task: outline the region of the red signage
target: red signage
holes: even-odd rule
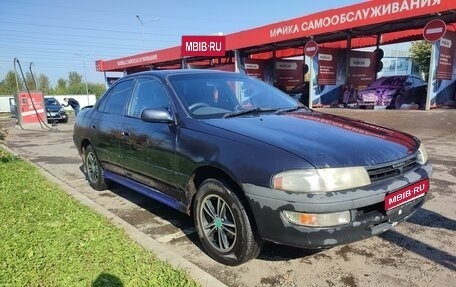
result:
[[[300,83],[304,80],[303,71],[303,60],[277,60],[275,65],[275,69],[276,85],[279,89],[283,90],[287,90],[295,86]]]
[[[245,71],[247,75],[255,77],[260,79],[263,80],[265,79],[265,62],[264,60],[256,59],[246,59],[245,62]]]
[[[424,26],[423,35],[424,39],[429,42],[434,42],[440,40],[444,35],[446,31],[446,23],[442,20],[438,19],[434,19],[427,23],[425,27]]]
[[[230,34],[226,36],[226,50],[232,50],[296,39],[308,37],[373,25],[380,25],[384,23],[397,21],[403,19],[418,19],[422,16],[432,15],[456,9],[456,0],[400,0],[396,1],[386,0],[376,0],[374,1],[364,1],[358,4],[319,12],[296,18]],[[100,62],[96,67],[101,71],[123,71],[127,68],[143,65],[152,65],[180,59],[182,52],[181,45],[153,52]],[[363,37],[356,40],[374,45],[376,39]],[[402,35],[403,31],[394,33],[385,33],[384,38],[395,39],[397,34]],[[347,45],[344,40],[341,46]],[[369,43],[368,39],[375,39]],[[281,51],[291,51],[287,49]]]
[[[413,200],[425,195],[425,194],[429,189],[429,179],[425,179],[410,185],[399,190],[393,193],[389,194],[385,196],[385,200],[384,207],[385,205],[385,210],[389,210],[393,208],[397,207]]]
[[[448,31],[445,35],[440,41],[438,63],[436,77],[439,80],[452,80],[453,75],[453,71],[454,59],[456,51],[455,44],[456,46],[456,33]]]
[[[245,47],[254,46],[300,38],[352,29],[358,27],[373,25],[397,21],[402,19],[415,18],[422,16],[449,10],[455,9],[456,6],[455,1],[449,0],[430,1],[404,0],[393,1],[389,0],[376,0],[374,1],[364,1],[358,4],[348,6],[319,12],[311,14],[301,17],[279,22],[248,30],[235,33],[229,35],[229,41],[228,50],[237,49]]]
[[[337,67],[337,50],[329,48],[323,48],[323,47],[319,49],[318,56],[318,85],[336,85]]]
[[[19,102],[17,105],[21,115],[22,123],[37,123],[41,122],[46,121],[47,118],[45,112],[44,98],[42,92],[33,92],[29,94],[28,92],[19,92],[18,96]]]
[[[360,51],[350,51],[349,68],[349,82],[354,88],[358,89],[362,89],[375,80],[376,73],[375,69],[376,59],[376,55],[374,52]]]
[[[314,57],[318,51],[318,45],[314,40],[310,40],[310,41],[306,43],[304,50],[305,51],[305,55],[309,57]]]
[[[226,45],[225,36],[182,36],[181,51],[181,56],[211,56],[225,56]]]

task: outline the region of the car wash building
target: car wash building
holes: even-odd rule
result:
[[[239,32],[221,36],[184,35],[180,46],[128,56],[116,59],[95,61],[97,71],[104,72],[107,82],[114,79],[109,77],[109,72],[122,72],[126,74],[147,70],[166,69],[190,69],[194,68],[215,69],[245,73],[267,82],[287,92],[300,87],[300,100],[310,107],[329,106],[337,106],[351,98],[359,102],[359,92],[377,79],[377,73],[382,70],[383,52],[380,45],[423,40],[430,42],[432,47],[429,77],[426,81],[427,86],[423,96],[422,109],[443,106],[456,106],[456,0],[373,0],[336,9],[328,10]],[[404,83],[403,89],[411,88],[410,84]]]

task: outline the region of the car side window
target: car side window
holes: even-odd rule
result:
[[[130,116],[138,118],[140,117],[142,110],[147,108],[156,109],[168,108],[170,103],[169,97],[167,95],[163,87],[159,81],[155,79],[146,78],[142,78],[137,80],[136,86],[133,93],[128,114]]]
[[[426,83],[421,79],[416,77],[413,77],[414,85],[418,86],[424,84]]]
[[[408,87],[412,87],[413,86],[413,82],[412,78],[407,78],[406,83],[405,81],[405,86]]]
[[[126,80],[128,81],[123,81],[117,84],[109,93],[106,98],[100,103],[99,110],[108,113],[116,115],[124,115],[125,105],[129,96],[131,92],[133,80]]]

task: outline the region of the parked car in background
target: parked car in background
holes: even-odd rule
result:
[[[401,132],[355,120],[314,111],[293,100],[286,94],[263,82],[238,73],[202,70],[163,70],[131,74],[116,81],[92,107],[81,110],[75,120],[73,141],[81,156],[89,184],[96,190],[107,189],[111,181],[117,182],[189,215],[193,216],[198,236],[206,252],[214,259],[224,264],[237,265],[257,257],[265,240],[292,246],[315,249],[344,244],[379,234],[409,218],[423,203],[429,187],[429,180],[432,170],[424,147],[417,138]]]
[[[45,102],[45,106],[47,119],[48,122],[58,122],[67,123],[68,121],[68,115],[65,110],[59,102],[58,100],[53,97],[46,97],[44,98]]]
[[[420,109],[424,109],[426,100],[427,90],[427,83],[420,78],[412,75],[403,75],[399,76],[392,76],[382,77],[370,84],[365,88],[359,91],[358,98],[360,100],[359,105],[372,106],[386,106],[395,109],[400,109],[403,104],[416,104]]]
[[[17,106],[14,98],[9,98],[10,114],[11,118],[17,118]]]

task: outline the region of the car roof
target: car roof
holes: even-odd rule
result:
[[[140,76],[155,75],[153,76],[166,77],[171,75],[188,74],[215,74],[232,73],[234,72],[229,72],[216,70],[200,69],[172,69],[168,70],[156,70],[139,72],[127,75],[123,78],[128,78],[132,77],[134,78]]]
[[[378,79],[378,80],[383,79],[398,78],[405,78],[410,76],[412,75],[392,75],[390,76],[383,76]]]
[[[60,104],[57,99],[56,99],[52,97],[53,98],[45,98],[45,105],[48,106],[60,106]]]

